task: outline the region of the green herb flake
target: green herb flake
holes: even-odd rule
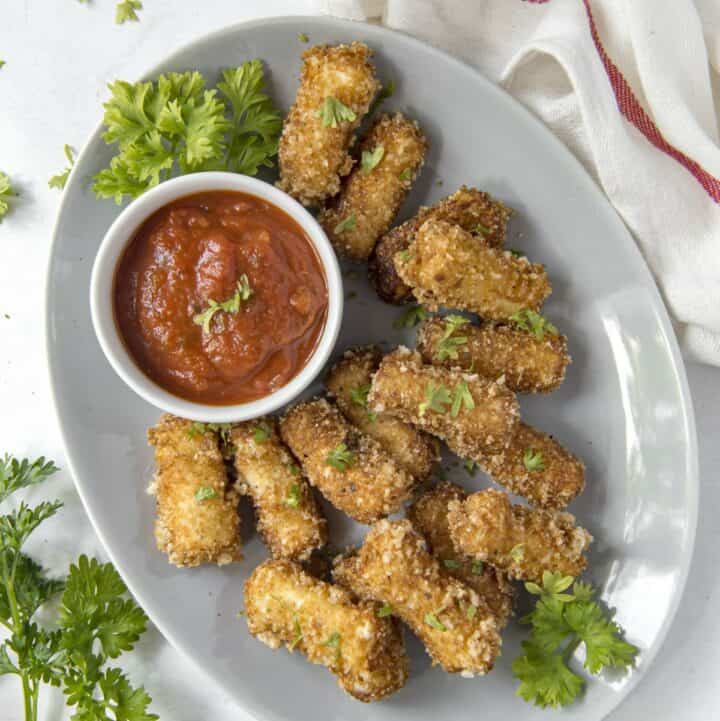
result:
[[[471,571],[473,575],[482,575],[484,572],[485,566],[484,562],[480,561],[474,561],[471,567]]]
[[[9,199],[16,196],[17,194],[11,186],[10,180],[8,176],[2,172],[0,172],[0,223],[7,214],[10,208]]]
[[[427,319],[428,315],[426,310],[422,306],[416,305],[414,306],[410,306],[400,314],[400,315],[393,323],[393,327],[396,329],[411,328],[423,321]]]
[[[361,174],[365,175],[369,175],[372,171],[381,161],[385,152],[384,146],[378,145],[371,151],[363,150],[361,156]]]
[[[491,234],[491,229],[478,221],[475,228],[475,232],[486,237]]]
[[[334,233],[339,234],[345,232],[345,231],[354,229],[356,227],[357,223],[356,215],[353,213],[338,223],[334,228]]]
[[[293,613],[293,625],[295,633],[295,637],[288,647],[290,651],[294,650],[303,638],[301,627],[299,622],[299,618],[297,613]]]
[[[196,500],[199,502],[203,502],[203,501],[216,498],[218,495],[216,490],[211,487],[206,486],[202,486],[197,489],[194,495]]]
[[[139,0],[120,0],[122,1],[117,3],[115,19],[116,24],[120,25],[126,22],[131,21],[137,22],[140,19],[136,12],[143,8],[142,2]]]
[[[513,257],[520,258],[526,257],[525,253],[519,250],[515,249],[508,249],[508,251]]]
[[[460,562],[454,559],[444,559],[442,563],[445,568],[449,570],[458,570],[461,566]]]
[[[445,328],[442,336],[439,341],[435,355],[436,360],[441,362],[449,358],[454,360],[458,359],[458,348],[467,343],[467,336],[454,336],[454,333],[460,328],[470,322],[467,318],[457,315],[449,315],[444,318]]]
[[[289,472],[293,475],[295,475],[296,476],[300,474],[300,469],[296,464],[292,463],[289,463],[287,467]]]
[[[341,634],[337,632],[333,632],[323,643],[322,645],[336,650],[336,662],[341,656],[341,652],[342,638]]]
[[[357,118],[356,113],[350,108],[337,99],[331,96],[327,96],[315,114],[321,119],[322,126],[336,128],[343,122],[354,122]]]
[[[452,398],[452,402],[450,414],[452,418],[456,418],[463,406],[467,410],[473,410],[475,407],[475,403],[467,383],[460,383],[453,391]]]
[[[523,458],[523,462],[524,466],[528,472],[537,472],[544,471],[546,467],[543,453],[540,451],[536,451],[529,448],[524,451]]]
[[[284,502],[286,506],[293,508],[297,508],[299,506],[301,499],[301,489],[299,484],[296,483],[291,485],[286,498]]]
[[[378,609],[376,613],[377,617],[380,618],[388,617],[394,613],[393,607],[390,604],[386,603]]]
[[[424,618],[424,622],[428,625],[435,629],[443,632],[447,631],[447,627],[440,621],[436,614],[432,613],[427,613]]]
[[[533,334],[537,340],[543,340],[546,333],[557,336],[559,332],[556,326],[555,326],[540,314],[530,309],[523,309],[510,316],[510,320],[515,323],[517,327]]]
[[[208,301],[209,304],[207,309],[193,316],[193,323],[202,327],[203,334],[211,334],[211,323],[215,314],[221,311],[233,314],[239,312],[242,303],[248,300],[253,295],[253,291],[249,284],[248,278],[246,274],[242,274],[240,278],[236,283],[236,289],[234,294],[228,299],[222,302],[218,302],[212,299]]]
[[[451,398],[450,391],[445,386],[441,385],[436,386],[433,382],[429,382],[426,388],[426,400],[419,405],[419,414],[422,418],[428,411],[443,414],[447,412],[447,408],[445,406],[451,403]]]
[[[509,554],[511,558],[514,562],[519,563],[523,561],[525,556],[525,544],[521,543],[516,545],[510,550]]]
[[[472,604],[468,604],[468,606],[465,613],[467,619],[470,620],[474,619],[477,613],[478,607]]]
[[[407,167],[400,173],[399,178],[401,181],[406,182],[412,180],[413,172],[411,168]]]
[[[50,188],[60,189],[60,190],[64,189],[75,162],[73,150],[70,145],[65,144],[64,149],[64,153],[68,163],[68,167],[61,173],[53,176],[49,179],[48,184]]]
[[[337,447],[332,450],[327,456],[325,460],[327,465],[329,465],[344,473],[349,468],[355,465],[356,460],[356,456],[354,452],[350,451],[345,443],[340,443]]]
[[[272,427],[265,421],[261,421],[254,429],[253,434],[253,438],[256,443],[262,443],[268,440],[272,435]]]
[[[303,32],[299,32],[301,33],[298,33],[298,40],[303,43],[308,43],[309,39],[308,35]]]
[[[465,470],[470,476],[474,476],[476,469],[478,465],[477,462],[472,459],[466,459],[463,464]]]

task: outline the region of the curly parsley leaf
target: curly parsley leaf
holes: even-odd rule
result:
[[[48,182],[49,187],[62,190],[65,186],[75,162],[74,153],[72,147],[65,143],[64,149],[64,153],[68,162],[68,165],[62,173],[52,176]]]
[[[129,21],[139,22],[139,16],[137,15],[137,11],[141,10],[143,6],[141,0],[122,0],[117,4],[116,9],[115,22],[119,25]]]
[[[59,470],[52,461],[46,461],[44,457],[40,457],[31,462],[26,459],[20,461],[13,457],[6,454],[0,461],[0,504],[13,493],[23,488],[39,484]]]
[[[315,114],[320,118],[322,126],[336,128],[343,122],[354,122],[357,118],[356,112],[344,104],[333,96],[327,96]]]
[[[558,329],[542,315],[530,309],[523,309],[510,316],[510,320],[515,323],[517,327],[533,334],[537,340],[543,340],[546,333],[553,335],[559,335]]]
[[[413,327],[428,318],[427,311],[422,306],[416,305],[407,308],[393,323],[393,327],[397,329],[408,328]]]
[[[355,465],[356,459],[355,453],[349,449],[345,443],[341,443],[329,453],[326,458],[326,464],[331,466],[342,472]]]
[[[523,452],[523,464],[528,472],[537,472],[544,471],[546,467],[543,453],[540,451],[536,451],[529,448]]]
[[[424,416],[428,410],[437,413],[443,414],[448,411],[446,407],[452,401],[449,389],[442,385],[437,386],[433,383],[429,382],[426,388],[426,400],[419,405],[419,416]]]
[[[4,173],[0,171],[0,223],[7,214],[10,208],[9,199],[16,196],[17,194],[11,186],[9,177]]]

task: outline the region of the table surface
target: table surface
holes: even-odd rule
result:
[[[10,174],[21,194],[12,213],[0,227],[0,449],[18,456],[47,455],[63,468],[64,456],[51,398],[45,356],[44,329],[44,280],[59,192],[47,188],[47,178],[64,168],[63,144],[80,149],[100,118],[106,82],[118,78],[134,79],[177,46],[211,30],[254,17],[321,12],[327,4],[321,0],[247,0],[241,3],[218,0],[146,0],[139,24],[114,25],[114,0],[97,0],[87,5],[74,0],[19,0],[4,4],[0,26],[0,58],[8,63],[0,72],[0,170]],[[720,665],[720,626],[715,615],[720,606],[720,522],[720,487],[716,481],[720,460],[720,369],[690,364],[687,369],[696,415],[700,450],[701,504],[696,547],[684,600],[661,653],[635,693],[609,718],[613,721],[657,720],[707,721],[717,716],[717,669]],[[155,699],[154,709],[162,719],[189,721],[201,718],[238,719],[238,708],[199,674],[195,666],[171,648],[154,629],[149,630],[125,666],[136,681],[144,683]],[[80,552],[105,555],[89,525],[66,470],[44,492],[66,501],[60,515],[45,525],[30,549],[50,568],[61,568]],[[22,719],[21,693],[13,678],[0,680],[0,721]],[[62,718],[62,697],[53,691],[43,694],[41,718]]]

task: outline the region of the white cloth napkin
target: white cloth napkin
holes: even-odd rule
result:
[[[326,0],[328,12],[355,18],[381,16],[387,25],[420,36],[462,57],[505,88],[538,115],[575,154],[596,179],[633,234],[658,283],[674,321],[686,357],[720,366],[720,148],[718,144],[718,98],[720,94],[720,3],[716,0],[660,2],[653,0],[386,0]]]

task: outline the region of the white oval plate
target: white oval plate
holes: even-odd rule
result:
[[[288,18],[245,23],[210,35],[177,52],[153,72],[199,69],[213,79],[219,70],[258,56],[267,64],[272,95],[287,110],[296,90],[303,46],[297,34],[306,33],[312,43],[363,40],[375,49],[379,76],[396,81],[396,93],[385,105],[418,119],[432,143],[427,165],[402,211],[402,217],[467,183],[491,192],[516,210],[508,243],[547,265],[554,289],[546,313],[569,337],[574,360],[563,387],[549,397],[523,397],[523,413],[533,423],[556,436],[587,462],[587,490],[570,508],[595,536],[588,575],[641,652],[637,669],[625,677],[592,679],[583,698],[562,715],[568,720],[599,721],[627,695],[657,653],[681,598],[693,545],[698,498],[696,438],[685,375],[670,323],[653,280],[625,227],[572,155],[516,102],[464,64],[412,38],[382,28],[328,18]],[[144,434],[159,414],[130,391],[105,361],[91,328],[88,295],[90,272],[98,244],[119,210],[110,202],[93,199],[89,180],[111,157],[97,130],[82,153],[65,191],[55,234],[48,284],[48,354],[57,409],[72,472],[91,521],[127,584],[165,636],[215,679],[245,710],[261,719],[371,721],[455,719],[461,721],[549,718],[517,698],[510,666],[525,632],[515,624],[506,632],[502,658],[487,679],[467,680],[433,669],[417,643],[410,639],[411,679],[404,689],[384,702],[364,706],[342,693],[328,672],[284,651],[274,652],[251,638],[236,612],[243,607],[243,580],[267,554],[257,536],[248,541],[244,562],[224,568],[174,569],[155,548],[152,532],[154,504],[145,491],[153,467]],[[359,342],[412,343],[412,333],[392,329],[399,309],[380,303],[368,286],[362,266],[345,283],[358,297],[348,302],[338,350]],[[333,513],[330,528],[336,545],[359,536],[358,528]],[[480,476],[471,479],[459,468],[449,473],[471,489],[487,484]]]

